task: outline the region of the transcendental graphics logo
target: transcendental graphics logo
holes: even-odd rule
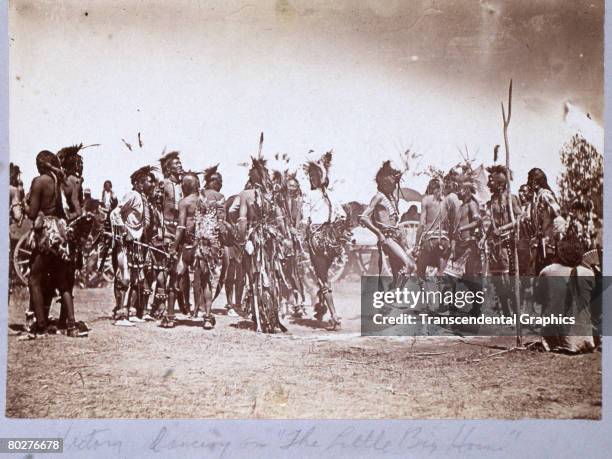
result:
[[[519,295],[515,295],[517,285],[507,279],[491,278],[478,278],[466,279],[446,278],[406,279],[400,282],[386,277],[363,276],[361,290],[362,323],[361,330],[363,335],[446,335],[451,334],[493,336],[507,336],[516,334],[517,326],[527,334],[538,335],[563,334],[576,336],[592,329],[602,333],[601,315],[596,312],[601,309],[603,282],[599,285],[597,294],[587,301],[581,302],[568,294],[559,301],[550,301],[548,291],[561,291],[566,288],[567,279],[561,278],[546,279],[531,277],[520,278],[518,289],[531,289],[535,301],[527,302]],[[589,313],[588,323],[583,323],[586,309]]]

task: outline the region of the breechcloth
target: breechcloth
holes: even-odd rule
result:
[[[128,241],[126,244],[126,252],[128,267],[132,272],[137,272],[140,277],[144,270],[146,265],[147,256],[147,252],[146,248],[138,244],[133,241]]]
[[[513,251],[515,243],[513,238],[505,238],[503,239],[496,239],[490,250],[490,262],[489,266],[492,274],[506,274],[504,273],[514,274],[516,271],[514,260],[514,253]]]
[[[437,229],[435,230],[431,230],[424,233],[423,234],[421,238],[421,243],[426,242],[431,240],[446,241],[450,241],[449,236],[447,231],[445,230]]]
[[[327,222],[314,229],[308,236],[308,243],[313,255],[330,257],[332,260],[342,255],[343,251],[343,247],[338,237],[332,224]]]

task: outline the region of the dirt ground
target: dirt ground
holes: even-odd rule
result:
[[[126,328],[112,326],[109,316],[113,302],[111,289],[76,290],[77,319],[86,321],[92,329],[89,337],[75,339],[59,335],[31,341],[21,340],[14,328],[23,322],[28,293],[24,289],[13,293],[9,305],[8,372],[6,416],[22,418],[460,418],[601,418],[601,353],[573,356],[525,351],[502,352],[482,345],[513,346],[512,338],[406,337],[359,337],[359,283],[349,282],[335,286],[334,293],[343,322],[342,332],[325,331],[317,321],[305,319],[289,324],[289,334],[280,335],[255,334],[243,319],[217,315],[217,329],[205,332],[197,321],[184,321],[172,330],[161,329],[153,322]],[[225,304],[221,297],[215,306]],[[52,314],[60,314],[55,305]]]

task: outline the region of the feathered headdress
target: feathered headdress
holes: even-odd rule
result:
[[[76,161],[78,158],[82,158],[79,152],[83,149],[83,145],[82,143],[63,148],[58,151],[56,155],[59,160],[62,167],[67,174],[75,173]]]
[[[77,144],[71,146],[65,147],[59,150],[56,154],[63,166],[64,161],[69,159],[75,157],[83,147],[83,143]]]
[[[130,178],[132,185],[136,184],[137,183],[145,177],[153,173],[154,172],[160,170],[155,166],[147,165],[140,168],[131,174]]]
[[[445,193],[455,192],[456,193],[459,189],[462,183],[467,180],[467,175],[462,165],[458,165],[451,168],[447,174],[443,178],[443,184]]]
[[[471,163],[460,165],[460,171],[457,176],[457,183],[460,188],[467,187],[474,193],[478,192],[479,187],[479,183],[478,172],[472,168]]]
[[[253,188],[257,183],[267,188],[269,184],[270,179],[267,166],[267,161],[262,157],[251,157],[251,165],[249,169],[249,180],[247,183],[247,187]],[[258,176],[260,178],[253,177],[254,171]]]
[[[386,160],[379,169],[376,175],[375,181],[379,184],[382,180],[386,177],[392,176],[398,184],[402,175],[401,171],[394,168],[391,164],[391,160]]]
[[[256,170],[262,173],[266,173],[266,175],[268,171],[267,166],[267,161],[263,158],[259,158],[251,157],[251,161],[252,159],[250,170]]]
[[[303,167],[304,171],[308,174],[311,185],[311,190],[319,189],[324,190],[329,186],[329,169],[331,165],[333,150],[327,152],[320,158],[316,161],[308,161]]]
[[[507,168],[503,165],[494,165],[486,168],[487,171],[489,175],[498,174],[500,173],[505,175],[508,180],[512,180],[512,172],[507,170]]]
[[[203,172],[205,182],[208,183],[211,179],[213,175],[217,174],[219,163],[217,163],[217,164],[206,169]]]

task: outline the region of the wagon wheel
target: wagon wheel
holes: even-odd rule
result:
[[[28,240],[30,235],[30,231],[21,236],[14,249],[13,254],[13,268],[19,280],[22,284],[27,285],[30,272],[30,258],[32,251],[28,244]]]

